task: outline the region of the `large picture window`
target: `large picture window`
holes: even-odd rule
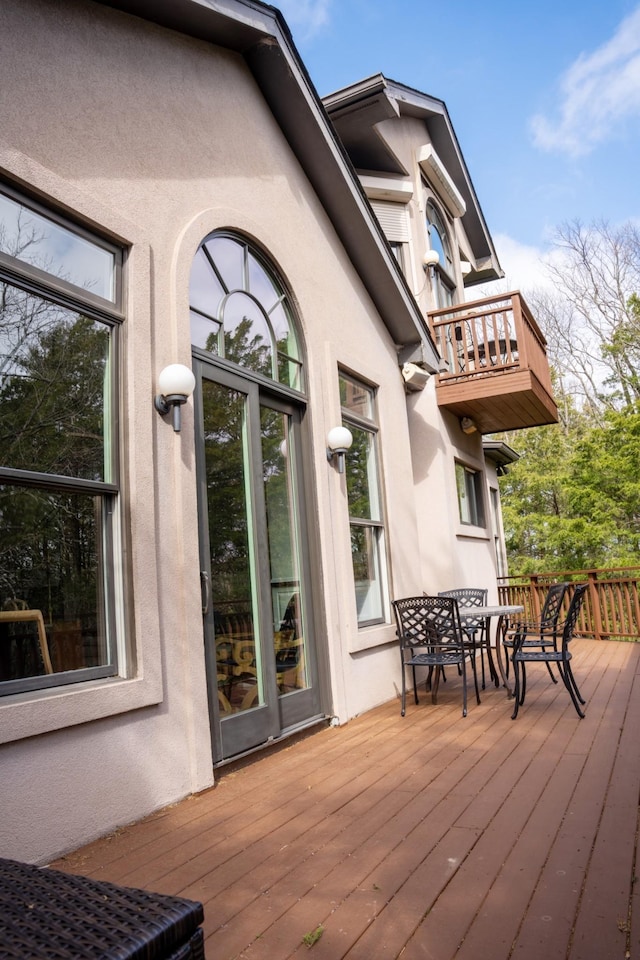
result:
[[[339,380],[343,424],[351,431],[353,437],[346,468],[346,475],[350,520],[351,543],[358,621],[360,627],[385,621],[387,602],[387,579],[382,500],[378,457],[378,430],[375,411],[375,389],[341,372]]]
[[[121,251],[0,185],[0,695],[117,673],[114,604],[114,549],[118,494],[114,399],[116,337],[120,315]]]

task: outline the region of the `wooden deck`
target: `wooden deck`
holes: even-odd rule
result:
[[[396,700],[337,728],[329,728],[218,776],[217,786],[78,851],[52,866],[97,878],[203,901],[208,960],[281,960],[311,956],[312,960],[418,960],[507,960],[640,960],[640,912],[635,878],[640,784],[640,644],[575,640],[575,672],[588,703],[586,720],[578,720],[564,686],[551,684],[543,665],[530,665],[528,697],[515,723],[504,690],[486,690],[479,708],[472,697],[468,718],[461,718],[459,679],[448,678],[436,707],[422,693],[419,707],[410,702],[403,720]],[[318,938],[310,948],[302,939],[315,931]]]

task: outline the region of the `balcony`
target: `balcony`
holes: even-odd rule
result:
[[[488,298],[434,311],[428,314],[432,334],[446,367],[438,376],[436,391],[438,405],[460,418],[465,417],[472,419],[481,434],[528,428],[558,422],[558,412],[553,396],[545,339],[521,294],[516,291],[498,297]]]

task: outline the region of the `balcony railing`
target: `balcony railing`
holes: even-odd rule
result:
[[[437,394],[439,405],[447,408],[460,417],[467,416],[477,421],[480,432],[485,433],[557,422],[557,410],[552,394],[551,378],[545,339],[522,295],[518,291],[448,307],[429,313],[429,320],[433,337],[445,364],[438,378]]]
[[[525,610],[524,617],[538,619],[549,586],[554,582],[588,583],[589,587],[578,623],[578,634],[600,640],[640,641],[640,599],[639,594],[640,568],[622,568],[610,570],[592,569],[533,574],[523,577],[502,578],[498,583],[498,590],[501,603],[524,605]],[[570,589],[567,604],[571,595]]]

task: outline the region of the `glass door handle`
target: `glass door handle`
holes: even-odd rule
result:
[[[211,596],[211,587],[209,574],[205,571],[200,571],[202,601],[202,613],[205,617],[209,611]]]

